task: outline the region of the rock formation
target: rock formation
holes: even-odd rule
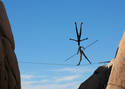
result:
[[[107,83],[110,73],[112,67],[111,65],[108,69],[108,67],[103,65],[104,66],[101,66],[95,70],[95,71],[92,76],[88,78],[85,82],[82,83],[78,89],[105,89],[105,88],[107,84]]]
[[[11,29],[9,22],[8,17],[6,13],[6,11],[3,4],[1,0],[0,1],[0,89],[21,89],[20,74],[18,66],[18,64],[16,56],[14,50],[15,49],[14,40]]]
[[[115,59],[114,59],[110,62],[108,66],[102,66],[98,68],[97,69],[93,74],[92,76],[88,78],[85,82],[82,83],[78,89],[125,89],[125,31],[124,34],[119,46],[117,51],[116,54]]]
[[[119,45],[119,48],[115,59],[113,65],[109,79],[108,84],[106,89],[125,89],[125,31],[121,41]]]

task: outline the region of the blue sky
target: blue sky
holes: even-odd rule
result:
[[[125,29],[125,9],[124,0],[3,0],[6,8],[12,29],[13,34],[15,39],[15,43],[16,47],[15,52],[17,56],[19,63],[19,67],[21,72],[22,80],[22,89],[58,89],[56,88],[65,89],[77,89],[80,84],[81,83],[90,76],[93,72],[99,65],[86,65],[89,63],[83,59],[80,67],[72,66],[65,66],[32,64],[28,64],[20,63],[21,61],[32,62],[54,63],[59,64],[72,64],[76,65],[79,60],[79,56],[76,56],[67,62],[63,61],[77,51],[77,43],[73,42],[68,39],[71,37],[76,39],[74,22],[77,21],[79,27],[81,21],[84,23],[83,26],[82,38],[88,37],[88,40],[82,43],[83,47],[94,41],[99,40],[96,44],[86,49],[85,52],[89,59],[94,63],[106,60],[112,60],[123,33]]]

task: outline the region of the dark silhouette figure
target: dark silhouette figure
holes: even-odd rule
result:
[[[83,23],[81,21],[80,29],[80,33],[78,33],[77,24],[75,21],[76,34],[77,34],[77,40],[71,38],[69,39],[77,42],[78,42],[78,46],[80,46],[80,42],[88,39],[88,38],[81,39],[82,29],[82,25]]]
[[[77,54],[77,56],[80,51],[80,60],[78,64],[76,65],[79,66],[82,60],[82,53],[83,55],[87,61],[91,64],[90,60],[89,60],[83,51],[82,48],[85,50],[85,48],[81,46],[79,46]]]
[[[82,48],[85,50],[85,48],[81,46],[80,47],[80,42],[88,39],[88,38],[81,39],[82,31],[82,23],[83,25],[82,21],[80,27],[80,32],[78,34],[77,23],[75,21],[75,28],[77,36],[77,40],[70,38],[70,40],[72,40],[78,43],[78,49],[77,56],[80,51],[80,60],[78,64],[76,65],[79,66],[82,60],[82,54],[84,56],[87,61],[91,64],[91,63],[83,51]],[[74,56],[74,55],[73,54],[73,56]],[[71,57],[70,56],[70,58],[71,58]]]

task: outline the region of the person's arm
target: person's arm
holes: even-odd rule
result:
[[[79,40],[81,41],[88,40],[88,38],[83,38],[85,39]]]
[[[72,40],[77,42],[77,40],[71,38],[68,40]]]
[[[75,21],[75,25],[77,37],[78,39],[78,37],[79,33],[78,35],[77,23]]]
[[[81,38],[82,30],[82,26],[83,22],[81,22],[80,29],[80,36]]]

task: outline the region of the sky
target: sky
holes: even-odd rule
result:
[[[22,89],[77,89],[81,83],[87,79],[93,72],[94,70],[102,64],[95,64],[99,62],[111,60],[114,58],[116,50],[118,46],[124,31],[125,31],[125,0],[3,0],[9,19],[14,37],[15,41],[15,52],[19,63],[19,67],[21,75],[21,79]],[[79,61],[79,55],[76,56],[69,60],[70,61],[65,62],[65,60],[76,52],[78,48],[77,43],[69,40],[70,37],[76,39],[75,28],[74,22],[76,21],[78,25],[78,30],[80,27],[80,23],[83,22],[82,38],[88,37],[88,39],[80,44],[85,47],[93,41],[98,40],[98,42],[91,46],[86,49],[85,52],[87,56],[94,64],[90,65],[83,57],[83,59],[80,66],[75,66]],[[55,65],[39,64],[21,63],[23,62],[28,62],[58,64],[65,64],[63,65]]]

